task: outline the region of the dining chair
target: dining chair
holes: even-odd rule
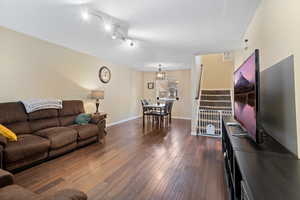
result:
[[[166,121],[171,123],[171,113],[173,105],[173,101],[166,101],[165,104],[164,108],[158,111],[159,110],[154,111],[152,114],[156,116],[159,120],[161,124],[162,124],[162,123],[165,119],[165,118],[169,119]]]
[[[148,120],[153,114],[153,110],[150,108],[148,108],[145,106],[150,104],[146,102],[145,103],[145,99],[142,99],[141,102],[142,106],[143,118],[143,128],[145,125],[145,118],[146,116]]]
[[[169,119],[170,124],[172,121],[172,110],[174,102],[172,101],[170,101],[169,110],[168,109]]]
[[[145,105],[149,105],[150,104],[148,100],[144,99],[143,100]]]

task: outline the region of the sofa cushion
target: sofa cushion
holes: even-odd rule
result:
[[[31,128],[34,132],[44,129],[54,127],[58,127],[59,125],[59,123],[58,118],[50,118],[48,119],[43,119],[31,121],[29,123],[31,127]]]
[[[59,115],[59,119],[61,127],[62,126],[68,126],[74,124],[75,124],[75,120],[78,115],[85,112],[84,111],[83,102],[79,100],[73,100],[69,101],[63,101],[63,107],[62,109],[58,111]]]
[[[78,133],[78,140],[86,139],[92,137],[97,136],[99,132],[99,130],[97,126],[98,125],[91,124],[79,125],[75,124],[77,125],[68,126],[71,128],[75,129]]]
[[[19,122],[7,124],[4,124],[6,127],[13,131],[16,135],[29,134],[32,132],[32,131],[28,122],[27,121],[25,122]]]
[[[59,116],[62,117],[66,116],[77,115],[81,113],[85,113],[84,112],[83,102],[79,100],[74,100],[70,101],[63,101],[63,107],[60,111],[59,109]]]
[[[39,110],[28,114],[29,121],[30,120],[36,120],[40,119],[53,118],[57,118],[58,116],[58,110],[56,109],[42,109],[44,110]]]
[[[59,191],[52,195],[48,196],[47,196],[42,200],[87,200],[88,198],[86,194],[80,191],[72,189],[65,189],[60,191]]]
[[[27,120],[27,114],[26,114],[24,106],[19,102],[13,102],[9,103],[0,103],[0,111],[1,109],[0,116],[0,124],[8,124],[18,122],[23,122]]]
[[[41,198],[40,196],[18,185],[11,185],[4,187],[0,189],[0,199],[3,200],[22,200],[20,199],[29,200],[37,200]]]
[[[48,128],[55,127],[59,126],[58,114],[58,110],[56,109],[45,109],[43,110],[39,110],[28,114],[29,123],[33,132],[35,132],[39,130]]]
[[[51,149],[55,149],[60,148],[66,145],[73,143],[77,141],[77,131],[71,128],[65,127],[53,127],[51,128],[43,129],[38,131],[33,134],[35,134],[48,139],[50,140],[50,145]]]
[[[26,135],[19,135],[18,137],[18,141],[14,142],[8,142],[5,149],[4,150],[4,155],[7,163],[13,162],[27,158],[37,154],[43,153],[48,151],[50,144],[49,140],[46,139],[38,136],[29,134],[24,134]]]
[[[60,125],[63,126],[69,126],[75,124],[75,120],[77,116],[78,115],[74,115],[72,116],[61,117],[59,118],[60,122]]]
[[[13,102],[9,103],[0,103],[0,111],[1,109],[0,116],[0,124],[2,124],[17,134],[26,134],[31,133],[31,130],[29,125],[27,121],[27,115],[25,111],[25,109],[22,103],[18,102]]]

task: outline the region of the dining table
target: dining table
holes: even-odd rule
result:
[[[162,112],[165,107],[165,104],[163,104],[159,103],[161,104],[154,103],[156,104],[152,104],[144,105],[145,108],[152,110],[156,110]]]
[[[161,103],[153,103],[155,104],[150,104],[144,105],[144,108],[149,111],[152,112],[161,113],[159,114],[163,113],[166,105]],[[159,124],[160,122],[160,120],[158,118],[154,118],[156,119]],[[143,128],[145,123],[144,120],[144,116],[143,118]]]

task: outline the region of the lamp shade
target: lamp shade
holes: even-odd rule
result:
[[[104,99],[104,91],[102,90],[92,90],[91,93],[91,98],[94,99]]]

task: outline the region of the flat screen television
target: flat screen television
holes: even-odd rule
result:
[[[242,127],[256,143],[262,143],[262,137],[259,130],[259,117],[260,113],[259,102],[259,78],[260,80],[259,73],[259,50],[255,50],[255,51],[234,73],[234,117],[239,123]]]

